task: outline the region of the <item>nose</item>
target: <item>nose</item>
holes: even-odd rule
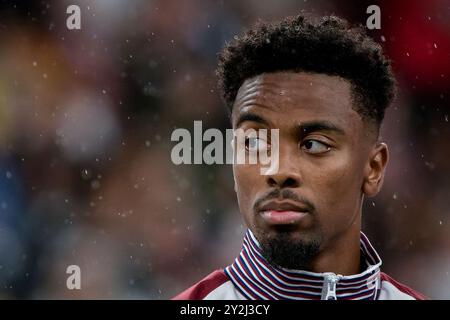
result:
[[[266,176],[266,181],[269,187],[276,188],[298,188],[301,184],[301,178],[300,171],[298,167],[298,159],[295,153],[297,150],[297,148],[288,148],[285,145],[282,151],[280,146],[279,160],[279,164],[278,171],[273,173]]]
[[[274,174],[267,177],[267,182],[270,187],[275,188],[275,187],[280,188],[296,188],[300,186],[300,182],[299,175],[295,173],[289,172],[279,172],[276,174]]]

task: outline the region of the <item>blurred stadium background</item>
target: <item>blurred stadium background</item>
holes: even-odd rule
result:
[[[239,251],[244,230],[235,199],[230,166],[175,166],[170,162],[171,132],[176,127],[192,128],[194,120],[202,120],[204,127],[229,128],[228,118],[217,91],[215,74],[216,54],[225,42],[260,18],[269,19],[306,11],[318,15],[335,13],[357,23],[365,23],[367,5],[377,4],[381,7],[382,29],[368,32],[387,49],[400,84],[399,98],[387,113],[382,136],[390,145],[391,157],[383,190],[377,197],[366,202],[363,213],[364,229],[382,255],[385,271],[434,299],[450,298],[450,142],[449,138],[450,64],[450,2],[446,0],[401,1],[249,0],[201,0],[132,0],[10,1],[0,0],[0,298],[166,299],[171,297],[215,269],[228,265]],[[66,27],[66,7],[77,3],[81,8],[82,31],[69,31]],[[72,264],[80,265],[82,272],[82,290],[67,290],[65,269]]]

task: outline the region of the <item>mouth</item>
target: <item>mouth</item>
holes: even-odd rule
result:
[[[304,219],[310,214],[308,207],[304,204],[296,202],[286,201],[271,201],[261,207],[258,212],[264,221],[269,224],[274,225],[284,225],[295,224],[299,223]]]

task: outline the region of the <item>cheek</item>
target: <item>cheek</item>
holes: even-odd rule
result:
[[[357,158],[347,155],[343,155],[321,160],[320,165],[316,164],[306,169],[307,176],[304,177],[305,187],[311,190],[313,198],[322,219],[333,221],[341,220],[345,221],[354,217],[355,212],[359,207],[359,203],[362,180],[362,167]]]
[[[238,201],[239,207],[241,212],[244,216],[246,220],[252,216],[252,208],[255,197],[258,191],[258,186],[263,182],[262,177],[259,173],[259,166],[253,165],[233,165],[233,171]]]

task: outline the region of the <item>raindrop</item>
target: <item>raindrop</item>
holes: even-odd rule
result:
[[[91,183],[91,188],[94,190],[96,190],[100,188],[100,182],[97,180],[93,180]]]
[[[382,35],[381,37],[381,41],[384,42],[386,42],[386,38]]]
[[[91,178],[92,174],[92,172],[91,171],[87,169],[83,169],[82,171],[81,169],[81,177],[85,180],[87,180]]]
[[[393,199],[395,200],[399,197],[398,196],[395,192],[393,195]]]
[[[6,174],[6,178],[9,179],[12,177],[12,173],[9,171],[7,171]]]

